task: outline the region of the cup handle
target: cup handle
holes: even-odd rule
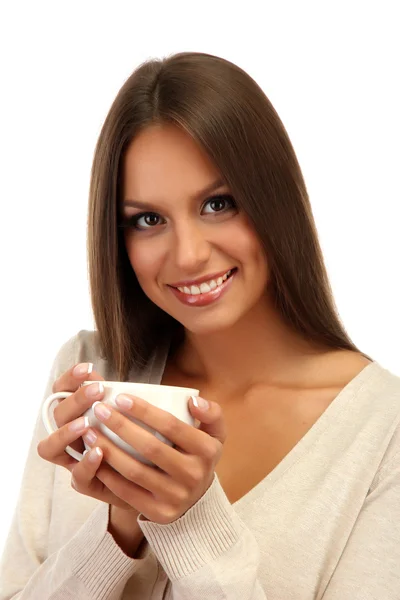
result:
[[[50,417],[50,410],[53,403],[57,400],[65,399],[73,393],[64,391],[51,394],[44,402],[42,406],[42,419],[46,430],[48,434],[54,433],[58,428],[54,420],[52,412]],[[78,461],[81,461],[84,455],[75,450],[71,446],[66,446],[65,451],[72,457]]]

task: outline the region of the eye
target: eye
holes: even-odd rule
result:
[[[122,222],[118,225],[122,229],[132,229],[140,231],[148,230],[166,222],[164,220],[158,213],[152,212],[143,212],[127,217],[123,217]],[[235,202],[232,196],[228,194],[220,194],[213,197],[206,201],[202,209],[202,214],[212,215],[216,216],[220,214],[226,214],[228,211],[237,210]],[[207,206],[212,210],[204,210]]]
[[[157,213],[151,212],[144,213],[139,213],[125,218],[120,225],[120,228],[131,228],[139,230],[149,229],[159,224],[161,217]]]
[[[209,213],[207,210],[206,214],[215,214],[223,212],[227,212],[229,210],[236,209],[236,205],[232,196],[228,194],[224,194],[220,195],[216,195],[211,198],[204,204],[203,211],[204,213],[204,207],[208,206],[212,209]]]

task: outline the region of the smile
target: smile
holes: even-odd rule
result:
[[[198,285],[194,285],[187,287],[177,287],[178,290],[183,293],[193,295],[198,295],[207,293],[221,286],[223,282],[227,280],[232,273],[234,269],[230,269],[226,274],[221,277],[217,278],[216,280],[212,279],[208,281],[202,283]]]
[[[230,287],[237,272],[237,268],[236,268],[230,270],[224,275],[216,279],[201,283],[198,286],[194,285],[187,287],[186,286],[177,288],[170,286],[168,287],[181,303],[191,306],[206,306],[218,300]]]

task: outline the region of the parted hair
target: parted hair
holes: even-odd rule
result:
[[[219,170],[230,188],[238,208],[247,214],[266,253],[270,271],[269,291],[277,309],[287,324],[305,338],[329,349],[344,349],[360,352],[349,337],[338,315],[321,250],[306,186],[294,149],[282,121],[264,92],[248,73],[228,60],[205,53],[183,52],[162,58],[144,61],[126,80],[113,102],[102,127],[95,149],[90,182],[87,241],[89,278],[92,307],[101,351],[121,380],[125,379],[133,365],[143,366],[158,344],[163,343],[167,338],[182,339],[183,328],[177,321],[154,304],[143,292],[128,259],[122,230],[119,226],[124,154],[136,135],[145,128],[157,124],[172,124],[183,129],[199,144]]]

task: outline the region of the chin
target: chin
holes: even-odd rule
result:
[[[169,313],[176,320],[189,332],[196,335],[210,335],[224,332],[235,326],[235,324],[239,322],[243,316],[236,310],[230,311],[226,309],[222,311],[217,311],[214,315],[208,314],[199,314],[190,318],[182,319],[182,315]]]
[[[223,323],[194,323],[186,324],[181,322],[186,331],[199,336],[206,335],[211,335],[223,332],[230,329],[233,324],[231,323],[221,324]]]
[[[147,294],[153,303],[179,323],[189,332],[196,335],[210,335],[224,332],[234,327],[248,315],[261,299],[260,297],[264,290],[255,290],[258,292],[250,297],[242,294],[238,294],[233,298],[221,298],[214,306],[193,308],[182,308],[182,310],[177,309],[159,295],[151,297]]]

